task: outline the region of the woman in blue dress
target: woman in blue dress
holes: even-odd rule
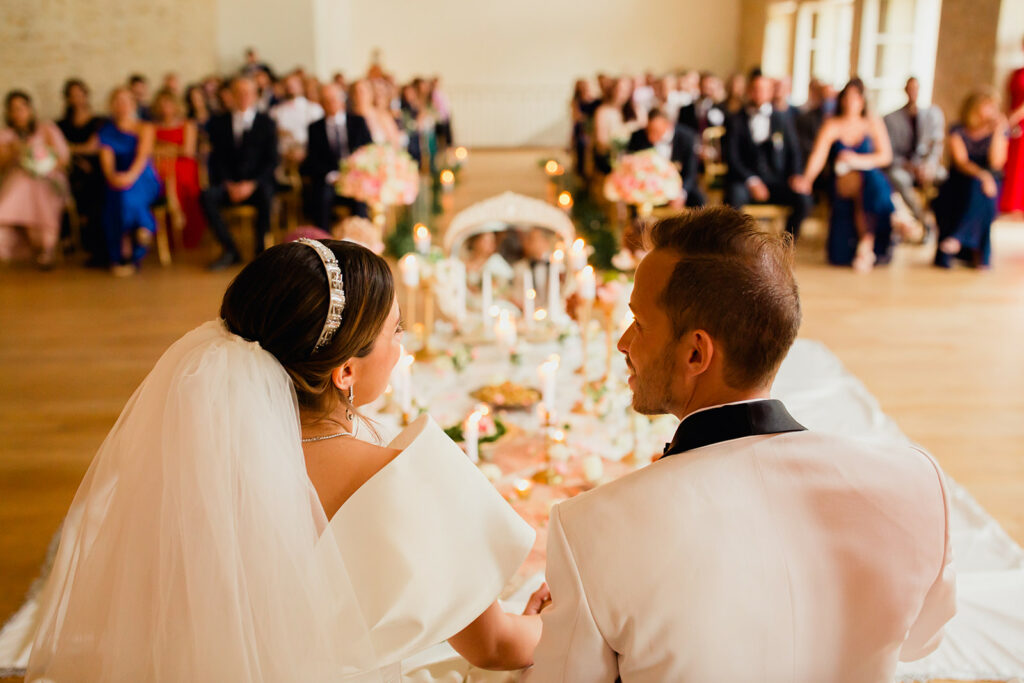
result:
[[[892,161],[892,150],[887,131],[882,118],[868,114],[863,83],[855,77],[843,88],[837,99],[838,115],[825,121],[817,137],[803,175],[794,180],[794,190],[809,194],[816,178],[831,160],[836,180],[831,189],[831,210],[827,246],[828,262],[837,265],[852,265],[857,272],[868,272],[878,263],[884,263],[891,259],[893,202],[891,198],[892,189],[883,171]]]
[[[1008,143],[1007,124],[1001,115],[995,96],[988,91],[979,91],[969,95],[962,106],[960,122],[950,129],[948,144],[951,161],[949,175],[932,204],[939,229],[939,242],[934,261],[937,267],[951,268],[956,257],[975,267],[986,268],[990,265],[991,249],[991,225],[997,214],[997,201],[1002,168],[1006,160]]]
[[[110,261],[114,274],[127,275],[133,273],[151,244],[156,230],[156,223],[151,207],[161,194],[161,185],[151,162],[155,133],[153,125],[139,120],[136,113],[136,102],[130,91],[124,87],[113,90],[110,100],[111,120],[99,130],[100,162],[107,185],[103,215],[103,222]]]

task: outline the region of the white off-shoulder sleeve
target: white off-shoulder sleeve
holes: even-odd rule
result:
[[[499,597],[500,592],[525,559],[534,542],[535,532],[508,504],[465,455],[428,415],[419,418],[389,444],[403,452],[355,492],[334,516],[329,527],[343,555],[381,667],[443,641],[465,628]]]

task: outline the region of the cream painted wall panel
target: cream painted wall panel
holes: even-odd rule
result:
[[[316,66],[317,52],[315,36],[318,0],[217,0],[210,5],[216,4],[217,26],[217,67],[224,72],[235,71],[243,64],[245,49],[251,46],[256,47],[262,59],[277,71],[287,71],[300,65],[310,70]],[[342,0],[323,0],[328,3]]]
[[[109,89],[123,82],[130,73],[141,72],[155,83],[169,70],[175,70],[186,80],[199,77],[215,69],[215,6],[207,0],[0,0],[0,86],[4,91],[17,87],[27,90],[35,98],[40,114],[45,117],[58,116],[61,106],[60,88],[68,76],[79,76],[92,86],[94,105],[104,110]]]

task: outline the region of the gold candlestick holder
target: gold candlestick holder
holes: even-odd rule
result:
[[[417,361],[430,361],[437,357],[437,352],[433,349],[432,341],[435,325],[435,294],[432,280],[421,280],[420,291],[423,298],[423,315],[421,347],[414,355]]]

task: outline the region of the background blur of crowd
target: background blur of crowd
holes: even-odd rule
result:
[[[171,71],[156,85],[134,74],[99,103],[84,81],[70,77],[64,85],[64,116],[55,123],[36,119],[31,92],[12,90],[4,98],[6,127],[0,134],[0,263],[30,258],[43,268],[50,268],[72,241],[89,253],[88,265],[111,269],[118,275],[132,274],[157,237],[178,236],[181,244],[164,245],[166,249],[197,247],[207,229],[221,245],[221,255],[210,267],[227,267],[242,257],[226,222],[236,207],[253,227],[255,250],[262,250],[272,220],[284,211],[328,231],[344,215],[366,216],[366,206],[337,194],[334,187],[341,161],[361,146],[374,142],[404,149],[426,170],[453,142],[450,106],[437,78],[417,77],[403,84],[374,64],[364,76],[350,80],[340,73],[324,82],[300,68],[278,74],[250,48],[240,73],[210,76],[188,85]],[[176,230],[157,231],[161,220],[174,222]]]
[[[988,267],[991,254],[991,224],[999,212],[1024,212],[1024,154],[1020,124],[1024,118],[1024,68],[1012,74],[1005,99],[985,88],[964,95],[962,107],[949,127],[940,108],[918,101],[918,80],[907,79],[905,106],[881,116],[869,108],[863,83],[855,77],[844,85],[812,80],[806,103],[792,102],[790,78],[771,78],[757,69],[747,74],[733,74],[724,79],[714,73],[689,70],[662,75],[618,76],[602,74],[575,82],[571,105],[573,127],[570,146],[576,171],[597,194],[620,155],[652,148],[675,164],[683,177],[684,197],[676,205],[699,206],[709,201],[720,201],[764,216],[769,208],[792,235],[798,238],[803,220],[816,206],[828,209],[828,261],[866,271],[889,260],[896,243],[935,241],[935,265],[949,268],[958,259],[976,267]]]

